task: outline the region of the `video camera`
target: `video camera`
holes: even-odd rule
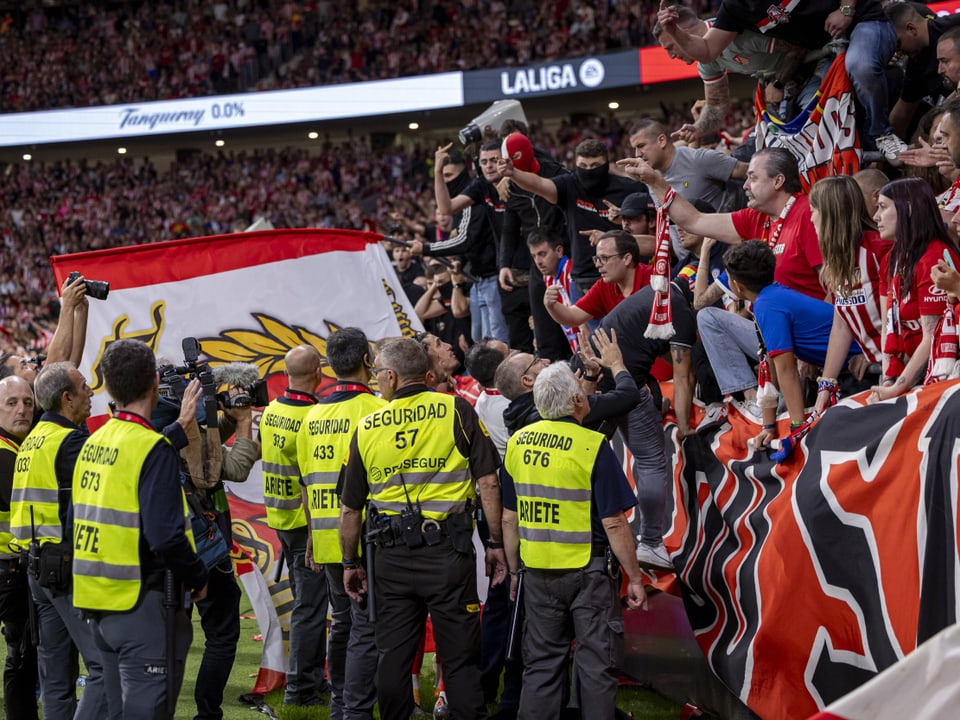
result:
[[[216,415],[218,406],[228,409],[252,407],[264,407],[270,402],[266,380],[262,379],[256,366],[248,363],[231,363],[211,369],[208,364],[199,362],[201,347],[196,338],[189,337],[183,339],[184,362],[183,366],[163,365],[158,368],[160,375],[160,397],[180,406],[188,381],[196,377],[200,380],[203,393],[202,413],[198,409],[197,420],[203,425],[208,418],[213,418],[212,425],[208,423],[208,427],[216,427]],[[225,384],[239,391],[231,395],[229,391],[217,392],[217,387]]]
[[[213,371],[214,379],[218,385],[226,384],[239,391],[232,395],[228,391],[218,392],[217,397],[223,408],[265,407],[269,402],[267,384],[265,379],[260,378],[259,371],[255,365],[237,362],[215,367]]]
[[[182,403],[183,395],[189,381],[195,378],[200,380],[202,391],[203,418],[198,411],[197,418],[198,422],[205,422],[208,427],[213,428],[217,427],[217,412],[218,408],[217,383],[209,364],[199,362],[200,344],[196,338],[188,337],[181,340],[185,363],[181,366],[164,365],[157,368],[160,375],[160,396],[178,405]]]

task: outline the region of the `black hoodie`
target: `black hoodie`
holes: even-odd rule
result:
[[[616,387],[608,392],[588,396],[590,411],[583,421],[583,425],[597,430],[610,437],[616,428],[616,420],[625,415],[640,402],[641,394],[630,372],[623,371],[615,377]],[[533,398],[532,391],[516,397],[502,413],[507,431],[511,435],[520,429],[541,419]],[[604,422],[608,420],[615,422]]]

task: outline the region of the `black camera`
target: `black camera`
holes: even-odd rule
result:
[[[188,383],[188,379],[199,379],[202,390],[202,414],[198,407],[197,420],[211,428],[217,427],[217,385],[212,372],[208,364],[199,362],[200,344],[196,338],[190,337],[182,339],[182,347],[184,355],[184,365],[180,366],[165,365],[158,368],[160,379],[159,396],[178,405],[182,403],[183,395]]]
[[[106,300],[108,296],[110,287],[109,282],[96,280],[86,280],[85,278],[84,283],[86,290],[86,295],[94,299],[102,300]],[[82,276],[81,274],[75,271],[70,273],[67,279],[69,283]]]
[[[268,393],[267,382],[263,379],[259,379],[249,384],[238,388],[239,392],[233,395],[226,391],[218,393],[217,398],[224,409],[254,407],[264,407],[270,403]],[[215,376],[217,375],[215,368]]]

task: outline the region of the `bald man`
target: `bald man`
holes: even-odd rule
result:
[[[10,527],[10,504],[15,465],[20,445],[31,429],[34,410],[34,397],[29,383],[16,374],[0,379],[0,621],[6,641],[7,655],[3,677],[3,696],[4,716],[12,720],[36,720],[38,715],[35,691],[38,679],[37,653],[29,637],[28,590],[27,574],[21,567],[18,556],[9,549],[14,539]]]
[[[857,172],[853,177],[862,192],[868,213],[871,218],[876,214],[880,189],[890,181],[887,175],[875,168],[870,168]]]
[[[329,691],[324,672],[326,656],[326,623],[328,593],[325,575],[308,567],[306,555],[309,532],[302,503],[296,439],[304,417],[317,401],[314,393],[321,379],[321,355],[313,346],[302,345],[289,350],[284,359],[288,385],[283,394],[268,405],[261,418],[259,429],[263,460],[264,498],[268,525],[275,530],[281,543],[294,602],[290,623],[289,664],[284,704],[306,706],[327,704],[318,696]]]

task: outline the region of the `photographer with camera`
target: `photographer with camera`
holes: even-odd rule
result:
[[[228,389],[217,396],[222,413],[218,422],[206,422],[205,412],[185,423],[184,430],[189,444],[180,450],[181,477],[188,500],[197,551],[209,569],[207,596],[196,604],[205,638],[204,652],[196,678],[194,693],[197,720],[221,720],[223,695],[235,659],[240,633],[239,615],[241,594],[229,553],[232,546],[231,517],[223,481],[244,482],[260,455],[259,444],[252,439],[252,404],[266,405],[265,389],[256,366],[237,362],[211,370],[217,385],[227,385]],[[180,398],[174,387],[161,387],[161,400],[151,417],[154,427],[165,427],[181,410]],[[171,367],[165,363],[161,367],[161,379],[170,378]],[[222,444],[236,433],[232,447]],[[198,364],[195,369],[206,369],[206,365]],[[263,391],[258,399],[256,389]]]
[[[31,359],[11,353],[0,354],[0,378],[16,375],[27,381],[32,387],[40,366],[44,361],[49,363],[68,361],[77,366],[81,361],[84,348],[88,311],[88,286],[92,283],[108,287],[106,283],[99,281],[87,281],[78,273],[71,273],[61,288],[61,305],[57,326],[48,346],[46,355]],[[102,299],[106,294],[92,295]]]
[[[13,485],[11,504],[11,532],[20,548],[28,548],[28,581],[35,605],[39,640],[38,651],[43,718],[90,720],[104,716],[106,707],[101,654],[95,643],[91,626],[73,606],[72,579],[72,528],[66,524],[71,503],[73,472],[81,449],[89,434],[84,422],[90,416],[92,391],[83,376],[71,362],[62,361],[47,364],[37,376],[34,386],[37,399],[44,412],[40,420],[21,445]],[[76,696],[77,670],[74,647],[79,651],[87,670],[86,685],[79,705]]]

